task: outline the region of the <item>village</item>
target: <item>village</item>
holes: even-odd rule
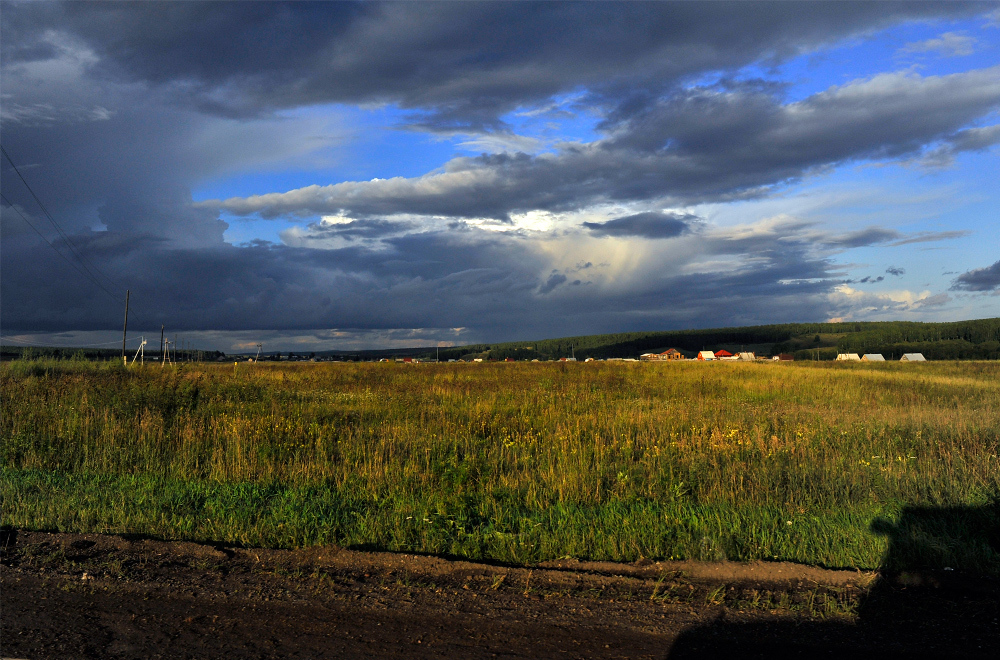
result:
[[[695,361],[741,361],[746,362],[765,361],[794,361],[794,355],[786,353],[782,353],[769,357],[756,356],[754,352],[739,352],[735,354],[723,349],[718,351],[703,350],[698,352],[696,357],[688,358],[678,349],[672,348],[659,353],[645,353],[640,356],[641,361],[678,361],[691,359]],[[861,355],[854,353],[839,353],[835,361],[860,362],[885,362],[886,358],[882,354],[872,353]],[[904,353],[898,361],[909,362],[925,362],[926,360],[922,353]]]
[[[588,357],[579,361],[576,357],[563,357],[550,360],[531,359],[530,362],[552,361],[561,362],[649,362],[680,361],[711,362],[719,361],[734,362],[794,362],[794,355],[787,353],[780,353],[771,357],[758,356],[752,351],[742,351],[735,353],[722,349],[716,351],[706,350],[698,351],[695,357],[689,357],[679,349],[671,348],[657,353],[651,352],[643,353],[638,358],[600,358]],[[871,353],[861,355],[854,353],[839,353],[835,360],[842,362],[887,362],[883,354]],[[500,360],[483,357],[471,357],[467,358],[452,358],[439,361],[448,363],[465,362],[481,363],[486,362],[514,362],[530,360],[520,360],[510,357]],[[440,360],[409,357],[397,357],[395,358],[380,358],[378,362],[423,363],[434,363]],[[902,362],[927,362],[922,353],[905,353],[898,359]]]

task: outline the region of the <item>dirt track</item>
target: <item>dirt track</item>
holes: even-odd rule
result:
[[[20,658],[326,658],[381,657],[424,658],[685,658],[737,653],[742,657],[804,656],[841,657],[878,654],[882,657],[990,657],[1000,645],[1000,590],[995,582],[959,575],[913,575],[878,582],[868,591],[871,575],[782,564],[641,563],[633,565],[564,561],[524,569],[426,557],[325,548],[290,551],[243,549],[106,536],[19,532],[7,535],[0,578],[2,597],[0,656]]]

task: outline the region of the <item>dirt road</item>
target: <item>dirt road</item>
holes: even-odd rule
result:
[[[989,580],[959,575],[907,575],[878,580],[872,575],[783,564],[640,563],[633,565],[565,561],[521,568],[417,556],[323,548],[289,551],[246,549],[98,535],[51,534],[14,531],[5,533],[1,578],[0,656],[35,660],[45,658],[652,658],[714,657],[735,651],[741,658],[782,656],[991,657],[1000,645],[998,585]]]

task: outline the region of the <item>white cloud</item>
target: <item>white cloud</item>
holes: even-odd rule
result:
[[[663,99],[607,130],[607,137],[584,144],[559,144],[557,152],[532,156],[522,153],[453,158],[440,168],[418,177],[313,185],[289,191],[203,202],[206,208],[221,209],[237,215],[258,214],[264,218],[344,212],[359,217],[410,214],[508,219],[510,214],[544,210],[564,212],[612,202],[672,204],[722,202],[764,195],[815,170],[858,161],[895,161],[909,157],[996,108],[1000,102],[1000,66],[957,74],[923,77],[905,72],[882,74],[830,88],[801,101],[782,105],[777,98],[752,91],[687,90],[680,96]]]
[[[928,290],[917,292],[905,289],[876,292],[868,292],[856,289],[846,284],[842,284],[834,289],[828,296],[831,307],[837,311],[838,316],[832,317],[844,321],[869,320],[899,320],[906,317],[915,320],[938,320],[927,316],[931,312],[951,313],[945,307],[954,300],[945,292],[934,294]]]
[[[899,52],[903,54],[920,53],[935,53],[944,57],[953,57],[970,55],[975,52],[978,40],[973,37],[953,32],[947,32],[938,37],[918,42],[912,42],[905,45]]]
[[[457,146],[473,151],[479,151],[487,153],[519,152],[530,153],[536,153],[546,148],[546,143],[542,140],[533,137],[508,133],[483,133],[470,136],[459,142]]]

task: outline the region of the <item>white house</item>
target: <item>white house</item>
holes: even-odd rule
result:
[[[926,361],[925,357],[920,353],[905,353],[900,359],[900,361],[905,361],[922,362]]]
[[[865,354],[861,359],[862,361],[875,362],[883,362],[885,361],[884,357],[880,354]]]
[[[839,361],[861,361],[861,357],[855,353],[844,353],[842,354],[838,354],[836,360]]]
[[[756,357],[754,352],[740,352],[736,358],[740,361],[755,361]]]

